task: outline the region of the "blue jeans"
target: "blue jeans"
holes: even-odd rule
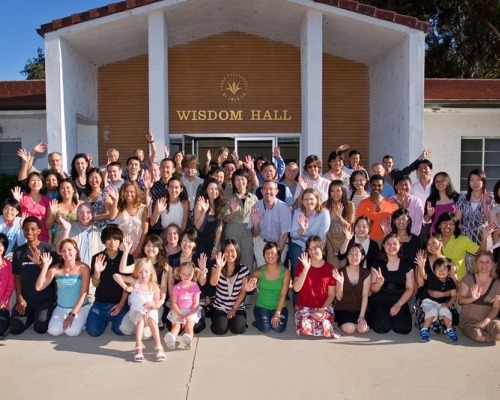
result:
[[[289,261],[290,259],[291,271],[291,276],[293,280],[295,276],[296,267],[298,263],[298,259],[304,250],[297,244],[291,241],[289,244],[288,255]]]
[[[111,330],[118,335],[124,335],[119,328],[123,318],[129,309],[128,303],[123,307],[119,314],[113,316],[109,314],[111,310],[117,304],[111,303],[104,303],[95,301],[93,304],[89,312],[86,323],[86,330],[89,335],[95,337],[99,336],[103,334],[110,321],[111,323]]]
[[[268,310],[260,307],[256,305],[253,310],[254,316],[254,326],[261,332],[267,332],[272,330],[278,333],[283,333],[286,329],[288,318],[288,311],[286,307],[282,308],[280,318],[281,324],[277,328],[273,328],[271,324],[271,320],[275,313],[275,310]]]

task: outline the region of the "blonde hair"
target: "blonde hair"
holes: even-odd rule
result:
[[[200,269],[196,267],[194,263],[190,262],[182,262],[179,267],[174,269],[174,276],[176,280],[180,280],[180,273],[182,268],[190,268],[191,271],[193,275],[193,281],[196,281],[197,278],[200,273]]]
[[[150,272],[150,279],[149,283],[153,284],[158,285],[156,273],[153,264],[150,259],[146,258],[140,258],[138,259],[137,259],[134,266],[134,270],[132,274],[132,275],[135,279],[139,279],[139,272],[143,267],[148,266],[149,266]]]
[[[491,278],[497,278],[496,269],[496,265],[493,254],[491,251],[487,250],[481,250],[476,253],[473,267],[472,272],[475,274],[479,273],[478,262],[479,258],[483,256],[489,257],[492,263],[492,268],[490,274]]]

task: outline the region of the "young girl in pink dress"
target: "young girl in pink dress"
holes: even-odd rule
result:
[[[201,291],[196,281],[196,277],[199,271],[192,262],[184,262],[175,271],[176,278],[181,280],[178,284],[174,286],[171,297],[172,301],[170,312],[167,317],[172,323],[172,328],[165,336],[166,347],[170,350],[174,350],[176,346],[176,338],[182,328],[184,329],[181,344],[184,349],[190,349],[193,335],[193,326],[200,320],[201,316],[199,304]]]

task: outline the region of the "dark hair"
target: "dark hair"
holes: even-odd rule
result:
[[[22,225],[23,229],[25,228],[26,224],[31,223],[35,223],[39,229],[42,229],[42,224],[39,218],[38,218],[34,216],[29,216],[25,218]]]
[[[120,162],[116,161],[109,163],[106,167],[107,170],[110,166],[111,167],[117,166],[120,169],[122,169],[122,164]]]
[[[393,160],[394,159],[393,156],[386,154],[383,158],[382,160],[391,159]]]
[[[401,260],[403,258],[402,251],[403,250],[401,241],[398,235],[394,233],[390,233],[386,235],[381,244],[380,252],[379,255],[379,259],[386,263],[388,260],[387,254],[384,246],[387,242],[389,240],[393,238],[397,239],[400,244],[400,248],[397,255]]]
[[[227,165],[231,164],[235,166],[236,168],[236,164],[234,160],[229,158],[227,159],[226,160],[222,162],[221,167],[223,168]]]
[[[187,228],[182,234],[179,239],[179,243],[182,241],[185,236],[190,242],[198,243],[198,232],[196,229],[192,228]]]
[[[270,249],[275,248],[276,248],[278,256],[278,263],[280,263],[281,257],[281,250],[277,242],[267,242],[264,247],[263,250],[263,254],[265,258],[265,252]]]
[[[260,172],[261,170],[261,168],[258,168],[258,162],[260,161],[267,162],[267,158],[264,156],[258,156],[254,161],[254,167],[255,171]]]
[[[71,201],[74,205],[78,205],[78,193],[75,184],[72,179],[68,178],[67,178],[60,181],[58,187],[58,196],[57,201],[60,202],[62,201],[62,197],[60,188],[63,183],[67,183],[70,184],[74,191],[72,196]]]
[[[122,230],[115,225],[108,225],[102,230],[101,237],[101,241],[104,245],[108,239],[112,239],[119,240],[121,244],[123,240],[123,234]]]
[[[368,177],[365,171],[366,170],[354,170],[349,179],[349,187],[352,193],[351,199],[352,199],[355,193],[356,189],[354,186],[354,181],[356,176],[358,175],[362,175],[365,179],[367,181],[368,181]]]
[[[12,198],[7,198],[3,201],[2,206],[2,212],[3,214],[3,209],[5,206],[9,206],[16,209],[19,212],[17,213],[21,213],[21,206],[19,202],[16,199]]]
[[[127,158],[126,164],[128,167],[129,162],[133,160],[138,161],[141,166],[142,164],[142,162],[139,157],[135,156],[132,156]]]
[[[235,266],[232,275],[228,275],[227,272],[227,264],[223,267],[221,272],[222,272],[224,276],[229,277],[234,276],[239,272],[242,267],[240,263],[241,251],[240,247],[237,241],[233,239],[226,239],[223,244],[222,248],[222,252],[223,254],[228,245],[233,245],[236,251],[237,257],[236,255]]]
[[[276,172],[277,170],[276,164],[272,161],[265,161],[261,166],[261,171],[265,168],[269,166],[272,166]]]
[[[360,262],[360,266],[362,266],[366,258],[366,254],[364,249],[362,245],[358,243],[353,243],[349,245],[346,251],[346,256],[348,255],[351,250],[351,249],[356,248],[360,250],[362,257],[361,261]],[[347,260],[346,267],[350,265],[347,257]]]
[[[409,175],[401,175],[396,177],[393,184],[394,188],[396,188],[397,184],[402,181],[409,181],[410,185],[412,184],[412,181]]]
[[[29,173],[26,180],[26,192],[29,193],[31,192],[31,188],[29,186],[29,182],[33,176],[35,176],[39,178],[41,180],[42,184],[41,190],[43,190],[45,187],[45,181],[43,177],[40,172],[34,171],[30,173]]]
[[[432,270],[434,273],[436,269],[444,265],[446,266],[449,272],[450,272],[452,268],[451,263],[449,259],[445,257],[440,257],[442,258],[437,258],[432,265]]]
[[[396,234],[398,233],[398,229],[395,222],[396,219],[404,215],[406,215],[409,221],[408,222],[406,229],[406,233],[411,236],[412,220],[412,219],[408,210],[403,208],[400,208],[393,212],[391,216],[391,231]]]
[[[371,231],[372,223],[373,223],[371,219],[367,216],[366,215],[362,215],[357,217],[353,224],[353,230],[359,222],[363,220],[367,223],[369,228],[369,232]]]
[[[382,175],[378,174],[375,174],[370,177],[369,181],[370,185],[373,181],[377,180],[380,180],[384,182],[384,179]]]
[[[342,180],[334,180],[330,182],[328,189],[328,198],[326,202],[326,208],[331,212],[333,211],[334,203],[331,195],[331,191],[334,186],[340,186],[342,193],[340,200],[341,205],[342,203],[343,209],[342,214],[342,218],[346,218],[348,214],[348,205],[349,201],[347,195],[347,191],[344,185]]]
[[[500,197],[499,193],[500,189],[500,180],[498,180],[495,184],[493,189],[494,193],[493,192],[494,199],[496,204],[500,204]]]
[[[169,186],[171,181],[178,181],[181,187],[181,191],[179,195],[179,199],[182,204],[186,201],[188,201],[188,197],[186,189],[180,177],[176,176],[172,176],[168,181],[167,185],[166,196],[165,196],[167,201],[166,204],[166,208],[167,214],[170,210],[170,194],[168,190],[168,186]]]
[[[321,170],[322,165],[321,160],[318,156],[314,155],[310,155],[306,157],[303,168],[306,170],[308,165],[312,164],[316,166]]]
[[[472,193],[472,189],[470,185],[470,181],[473,174],[477,176],[481,179],[482,185],[481,193],[484,194],[486,189],[487,182],[486,180],[486,176],[483,170],[479,169],[475,169],[471,171],[470,171],[468,176],[467,183],[467,192],[466,196],[467,200],[471,200]]]
[[[89,183],[89,178],[91,174],[96,173],[101,177],[101,181],[100,188],[104,190],[104,180],[103,175],[100,169],[100,168],[95,167],[88,169],[86,176],[86,180],[85,193],[89,196],[92,190],[92,189]]]
[[[362,156],[361,155],[360,151],[359,151],[355,149],[351,150],[348,154],[348,156],[349,158],[353,156],[354,155],[358,155]]]
[[[48,178],[47,177],[51,175],[55,176],[58,184],[59,186],[60,181],[64,179],[64,178],[60,173],[53,169],[44,169],[41,173],[42,176],[44,180]]]
[[[237,168],[233,173],[231,178],[232,186],[232,191],[233,193],[237,193],[235,182],[236,177],[242,177],[246,178],[247,182],[247,185],[245,195],[248,194],[248,183],[250,180],[248,170],[245,168]]]
[[[333,151],[329,154],[328,159],[328,163],[329,163],[333,160],[334,160],[338,157],[340,157],[342,160],[343,162],[343,156],[342,152],[338,151]]]
[[[439,176],[443,176],[447,181],[446,196],[450,199],[456,201],[458,197],[458,193],[455,190],[451,181],[451,179],[447,173],[442,171],[434,175],[434,177],[431,186],[430,194],[428,199],[434,207],[436,204],[437,200],[439,200],[439,192],[437,189],[435,184],[436,180]],[[427,212],[427,208],[425,206],[425,212]]]
[[[72,180],[76,180],[78,177],[78,173],[76,170],[76,160],[80,158],[82,158],[86,161],[87,165],[87,171],[90,164],[86,154],[84,153],[78,153],[74,155],[74,156],[71,163],[70,175]]]
[[[417,162],[416,166],[417,170],[418,168],[421,164],[426,164],[431,170],[433,169],[433,165],[431,161],[427,159],[422,159]]]
[[[201,196],[208,200],[207,188],[211,184],[215,184],[219,191],[219,195],[214,201],[214,213],[217,218],[221,217],[226,203],[224,192],[222,188],[217,179],[212,177],[207,177],[204,182],[201,193]]]
[[[6,256],[6,252],[9,246],[9,242],[8,238],[4,233],[0,233],[0,244],[3,245],[4,249],[4,251],[2,255],[2,257],[4,257]]]
[[[440,224],[444,222],[452,221],[455,225],[455,229],[453,233],[456,239],[461,234],[460,223],[454,213],[450,212],[446,212],[442,214],[441,214],[437,220],[435,226],[435,230],[438,234],[442,235]]]
[[[147,236],[144,242],[139,255],[138,258],[147,258],[147,255],[145,253],[145,246],[147,245],[148,241],[152,243],[155,247],[159,249],[157,260],[156,264],[152,265],[157,273],[163,273],[167,268],[167,261],[168,261],[164,246],[161,237],[155,234],[150,234],[152,235]]]
[[[426,236],[423,241],[423,250],[427,252],[427,246],[429,241],[433,238],[437,240],[442,244],[443,244],[443,240],[442,239],[441,234],[434,232]]]

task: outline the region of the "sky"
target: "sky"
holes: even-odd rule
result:
[[[28,59],[36,57],[38,48],[44,49],[43,39],[36,31],[41,25],[66,16],[119,1],[120,0],[0,0],[0,81],[7,80],[24,80],[25,76],[20,74]]]

